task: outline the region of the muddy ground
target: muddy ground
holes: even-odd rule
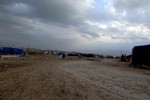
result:
[[[48,55],[50,56],[46,56],[35,56],[28,58],[20,59],[22,58],[16,59],[8,59],[0,60],[0,65],[1,69],[0,74],[0,100],[150,100],[150,70],[146,69],[142,69],[128,66],[128,63],[119,62],[118,60],[114,59],[105,59],[101,60],[97,59],[88,59],[68,58],[62,59],[56,56]]]

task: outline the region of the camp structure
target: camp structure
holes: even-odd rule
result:
[[[150,45],[144,45],[142,46],[135,46],[132,50],[132,56],[131,61],[131,65],[140,65],[143,66],[141,65],[150,66],[150,58],[149,60],[150,56]]]
[[[2,47],[0,50],[0,54],[3,55],[23,55],[23,49],[18,48],[6,47]]]

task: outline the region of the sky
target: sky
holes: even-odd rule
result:
[[[133,46],[140,45],[145,45],[150,43],[150,0],[0,0],[0,46],[5,46],[28,47],[39,48],[44,49],[67,50],[125,50],[132,51]]]

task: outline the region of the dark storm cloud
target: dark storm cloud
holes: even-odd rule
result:
[[[103,43],[108,41],[109,38],[112,38],[112,40],[123,41],[128,41],[126,40],[135,41],[140,40],[149,39],[148,35],[143,32],[148,32],[150,25],[150,6],[149,8],[150,1],[148,0],[141,1],[137,0],[0,0],[0,42],[11,44],[11,42],[15,44],[22,45],[26,45],[30,44],[32,46],[42,47],[42,48],[46,47],[59,48],[59,49],[74,48],[76,49],[77,47],[81,48],[83,47],[82,42],[86,44],[92,42],[89,46],[95,45],[93,43],[99,44],[99,41]],[[145,30],[140,29],[136,29],[137,26],[141,26],[145,27]],[[128,26],[132,26],[131,28]]]
[[[0,13],[0,40],[3,40],[4,41],[4,40],[11,41],[9,40],[13,41],[11,40],[20,41],[18,40],[23,41],[27,41],[27,38],[30,42],[31,38],[32,40],[34,35],[33,34],[29,34],[28,31],[28,30],[32,30],[33,28],[33,26],[23,18],[17,17],[12,16]],[[2,45],[2,41],[1,42]],[[3,42],[5,43],[7,42],[5,42]]]
[[[99,37],[98,31],[99,33],[100,29],[96,26],[94,25],[90,25],[86,23],[82,24],[81,23],[78,27],[78,31],[82,32],[83,33],[91,36],[95,38],[95,37]]]
[[[24,17],[39,18],[37,19],[44,20],[54,22],[56,23],[68,25],[69,24],[78,24],[82,22],[84,20],[81,20],[83,16],[82,15],[84,14],[82,10],[84,10],[85,9],[83,4],[82,3],[87,0],[83,0],[82,2],[79,0],[74,1],[72,0],[69,1],[65,0],[10,0],[10,3],[9,0],[2,0],[0,5],[1,11],[13,14],[15,14],[15,16],[24,15]],[[84,7],[80,9],[77,7],[81,4],[81,6],[83,6]],[[22,13],[20,12],[23,11],[24,8],[25,13]],[[18,7],[19,8],[22,8],[21,11],[19,11]],[[13,8],[14,10],[14,11],[12,10]]]
[[[92,33],[94,32],[88,29],[90,28],[84,28],[85,30],[85,32],[81,29],[78,29],[78,28],[87,26],[84,21],[86,20],[85,16],[85,12],[88,8],[91,5],[86,5],[86,2],[89,0],[81,0],[83,1],[77,0],[76,1],[70,0],[71,1],[63,0],[25,0],[10,0],[10,3],[9,0],[2,0],[0,6],[1,10],[0,10],[5,16],[5,14],[9,16],[11,15],[12,16],[27,18],[32,20],[36,19],[44,23],[51,24],[58,26],[63,27],[73,26],[77,28],[77,31],[85,33],[86,31],[88,35],[89,34],[95,36],[96,32]],[[23,24],[23,22],[17,23],[19,22],[15,19],[13,19],[7,20],[9,18],[6,18],[7,24],[8,20],[10,24],[9,26],[11,27],[11,23],[17,21],[17,22],[15,25]],[[5,18],[1,19],[4,20]],[[30,25],[29,26],[30,28]],[[87,29],[87,32],[86,30]]]
[[[3,30],[12,31],[16,31],[14,32],[19,31],[24,31],[28,29],[32,29],[33,27],[31,22],[28,22],[30,21],[25,19],[27,18],[23,18],[9,15],[1,13],[0,14],[0,19],[1,25],[0,23],[1,27],[0,28]]]
[[[78,19],[78,15],[76,11],[77,10],[73,8],[73,7],[63,0],[59,1],[61,0],[49,0],[51,1],[45,0],[30,0],[32,1],[28,0],[28,1],[26,0],[25,2],[26,4],[31,6],[32,8],[33,6],[33,10],[34,14],[33,17],[38,17],[43,20],[47,20],[49,21],[56,22],[64,24],[69,24],[76,23],[77,20],[74,19]]]

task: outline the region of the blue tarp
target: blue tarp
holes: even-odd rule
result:
[[[1,50],[3,49],[0,49],[0,53],[1,55],[3,51]]]
[[[23,53],[23,49],[15,48],[7,47],[3,47],[2,50],[2,54],[6,55],[10,54],[11,55],[22,55]]]
[[[23,49],[13,48],[13,54],[20,55],[24,54],[23,53]]]
[[[5,48],[2,48],[2,54],[6,55],[11,54],[12,54],[11,48],[7,47],[3,47]]]

